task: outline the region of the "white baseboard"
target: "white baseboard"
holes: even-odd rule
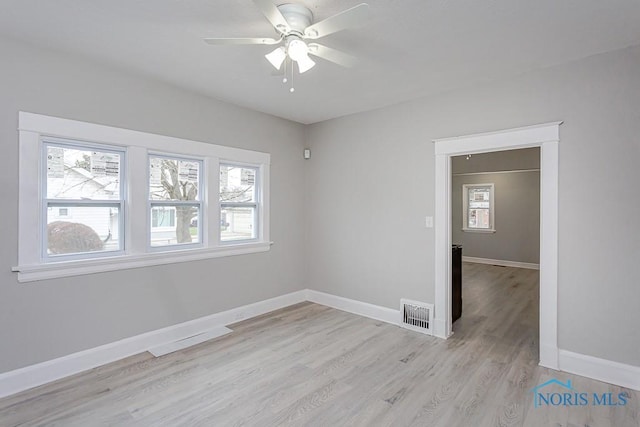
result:
[[[306,301],[306,291],[303,290],[247,305],[135,336],[26,367],[0,374],[0,398],[106,364],[170,343],[201,334],[221,326],[230,324],[302,302]]]
[[[400,317],[400,311],[385,307],[375,305],[334,295],[312,290],[307,290],[307,300],[319,304],[366,317],[392,324],[399,325]]]
[[[485,264],[496,265],[500,266],[520,268],[531,269],[539,270],[539,264],[513,261],[503,260],[499,260],[483,258],[464,256],[462,256],[462,261],[467,262]]]
[[[401,311],[308,289],[299,291],[225,311],[146,333],[12,371],[0,374],[0,398],[7,396],[146,351],[170,343],[188,338],[227,325],[264,314],[285,307],[306,301],[312,302],[399,326]],[[561,349],[558,356],[560,370],[636,390],[640,390],[640,367],[623,364],[567,351]],[[442,319],[434,319],[434,335],[447,338],[438,333],[443,330]],[[548,367],[553,368],[554,357],[550,357]]]
[[[640,391],[640,367],[607,360],[568,351],[564,350],[559,350],[559,369],[563,371],[620,386],[635,390]]]
[[[559,370],[559,360],[558,362],[559,354],[559,349],[555,346],[547,345],[540,343],[539,357],[540,357],[539,365],[550,369]]]

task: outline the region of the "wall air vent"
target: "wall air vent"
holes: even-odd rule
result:
[[[400,324],[403,327],[415,331],[430,335],[433,335],[433,316],[434,308],[433,304],[429,304],[421,302],[405,299],[401,299],[401,307],[400,311],[402,318]]]

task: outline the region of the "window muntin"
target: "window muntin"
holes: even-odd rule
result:
[[[494,184],[467,184],[463,186],[463,207],[464,211],[463,220],[463,230],[470,231],[494,231]]]
[[[201,199],[202,189],[202,160],[181,158],[168,155],[149,155],[149,180],[148,184],[150,213],[149,245],[154,248],[161,247],[196,245],[201,245],[202,239],[202,228],[199,219],[203,210],[203,204]]]
[[[249,240],[255,240],[258,236],[258,200],[259,182],[257,182],[259,176],[257,168],[243,165],[221,164],[220,169],[219,193],[220,197],[220,238],[222,242],[227,242]]]
[[[51,138],[43,140],[42,149],[44,156],[42,178],[43,194],[47,195],[42,200],[43,217],[47,221],[43,224],[42,257],[45,261],[64,260],[78,258],[91,258],[123,250],[122,229],[124,224],[123,211],[124,202],[123,169],[125,151],[116,147],[61,140]]]

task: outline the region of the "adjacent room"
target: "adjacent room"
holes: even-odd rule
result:
[[[640,196],[640,3],[634,0],[447,1],[257,0],[232,1],[118,0],[4,0],[0,6],[0,140],[8,161],[0,171],[6,220],[0,250],[0,425],[5,426],[213,426],[386,426],[555,425],[640,426]]]

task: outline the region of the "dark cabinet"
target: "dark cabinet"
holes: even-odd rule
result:
[[[461,317],[462,311],[462,245],[452,245],[452,322],[454,322]]]

